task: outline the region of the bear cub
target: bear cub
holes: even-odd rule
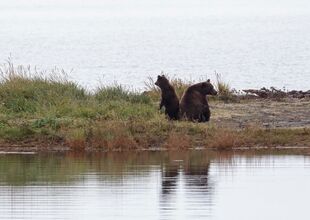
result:
[[[201,122],[205,122],[209,121],[211,114],[208,103],[206,95],[217,95],[217,91],[214,88],[210,81],[210,79],[209,79],[205,82],[203,82],[195,84],[189,87],[184,93],[181,99],[180,106],[181,117],[182,117],[188,120]]]
[[[174,120],[178,120],[179,118],[179,100],[176,94],[175,90],[171,84],[170,84],[168,79],[163,75],[162,76],[158,75],[157,80],[155,83],[156,87],[157,85],[161,90],[161,100],[159,108],[160,110],[164,105],[165,109],[165,114],[168,115],[169,119]]]

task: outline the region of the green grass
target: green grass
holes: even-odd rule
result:
[[[18,139],[32,135],[44,133],[57,132],[62,135],[67,128],[74,127],[84,127],[90,123],[89,121],[120,121],[147,120],[158,117],[158,113],[150,97],[144,94],[134,91],[129,90],[120,85],[106,86],[99,87],[94,93],[90,93],[75,83],[68,80],[64,71],[55,69],[49,73],[41,73],[29,67],[19,66],[15,67],[12,63],[8,63],[0,68],[0,139]],[[23,127],[27,127],[26,131]]]
[[[0,88],[0,114],[10,115],[26,117],[32,117],[49,118],[67,117],[90,118],[96,117],[111,118],[121,118],[126,119],[138,114],[142,117],[148,117],[153,114],[151,98],[147,96],[134,91],[129,91],[119,85],[98,88],[93,95],[75,83],[67,80],[63,72],[53,72],[44,76],[40,73],[32,73],[30,68],[26,68],[22,66],[16,67],[9,63],[1,69]]]
[[[26,68],[22,66],[15,67],[9,63],[0,70],[0,96],[2,109],[7,113],[20,113],[25,112],[32,113],[36,113],[47,108],[69,104],[72,102],[84,101],[89,97],[85,90],[76,84],[67,80],[62,72],[54,73],[56,72],[51,73],[50,76],[44,77],[42,73],[40,74],[36,72],[32,73],[30,68]]]
[[[123,86],[116,84],[112,86],[103,86],[98,88],[95,94],[95,98],[100,102],[106,102],[111,100],[118,101],[125,101],[134,104],[150,104],[151,100],[149,96],[144,95],[136,91],[132,91],[126,90]]]
[[[28,67],[19,66],[15,67],[10,62],[0,68],[0,144],[8,141],[19,142],[35,140],[61,140],[66,145],[75,150],[84,150],[88,148],[94,148],[102,150],[128,150],[147,149],[151,147],[165,146],[170,149],[186,148],[199,145],[211,148],[226,149],[249,144],[269,144],[273,145],[291,143],[300,140],[306,143],[310,141],[304,133],[309,134],[309,130],[294,132],[286,131],[270,132],[262,129],[247,131],[232,131],[228,129],[220,129],[211,124],[200,124],[182,121],[173,122],[166,120],[164,114],[158,111],[158,102],[160,98],[160,92],[150,77],[146,84],[147,92],[142,93],[130,90],[120,85],[104,86],[99,87],[92,94],[74,82],[68,80],[64,71],[56,69],[49,73],[41,73]],[[193,83],[171,78],[171,82],[177,93],[180,97],[187,87]],[[222,82],[218,76],[217,87],[221,97],[230,97],[232,93],[229,85]]]

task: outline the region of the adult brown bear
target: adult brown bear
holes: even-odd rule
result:
[[[209,121],[211,113],[209,107],[206,95],[217,95],[217,91],[214,88],[209,79],[205,82],[203,82],[195,84],[189,87],[184,93],[181,99],[180,105],[180,109],[181,117],[186,119],[188,120],[200,122],[205,122]]]
[[[168,115],[169,119],[175,120],[179,119],[179,100],[173,87],[169,82],[169,81],[163,74],[162,76],[158,75],[157,81],[154,84],[161,88],[161,100],[159,108],[160,110],[164,105],[165,109],[165,114]]]

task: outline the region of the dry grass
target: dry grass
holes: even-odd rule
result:
[[[218,96],[210,96],[209,99],[211,101],[217,100],[228,101],[236,101],[237,97],[233,89],[231,89],[230,85],[223,80],[221,74],[215,72],[215,75],[216,81],[214,85],[216,90],[218,91]],[[179,99],[181,98],[187,88],[197,82],[190,80],[183,80],[179,78],[174,77],[166,76],[168,79],[170,83],[174,88]],[[159,88],[155,85],[155,81],[152,77],[148,77],[147,81],[145,81],[145,90],[146,88],[145,94],[147,94],[153,101],[157,101],[160,100],[161,92]],[[198,80],[201,81],[205,81],[202,79]]]
[[[85,147],[83,148],[88,148],[96,150],[109,151],[120,151],[137,150],[143,147],[135,141],[134,137],[131,133],[127,123],[118,121],[113,121],[99,122],[99,121],[85,127],[83,134],[79,134],[81,135],[73,140],[81,140],[77,144]],[[73,144],[76,142],[72,141],[70,142]]]
[[[150,147],[162,148],[170,150],[185,150],[199,146],[203,146],[207,149],[226,151],[238,149],[242,147],[250,148],[259,146],[271,148],[281,146],[305,146],[310,147],[310,128],[298,129],[266,129],[254,127],[244,129],[236,131],[229,129],[213,127],[207,125],[203,126],[201,125],[193,127],[192,123],[177,123],[164,125],[159,123],[151,123],[142,128],[138,123],[133,125],[123,124],[113,125],[111,129],[110,125],[103,129],[97,127],[93,136],[89,136],[89,138],[86,142],[90,148],[108,151],[122,151],[146,149]]]
[[[309,147],[310,139],[310,128],[300,129],[277,129],[247,128],[236,131],[231,129],[214,127],[206,124],[198,124],[194,126],[195,124],[188,122],[178,122],[170,123],[159,120],[151,122],[137,122],[133,123],[116,121],[98,121],[85,127],[78,128],[76,127],[61,129],[59,135],[65,141],[65,145],[74,151],[96,150],[105,151],[124,151],[156,149],[183,150],[203,146],[207,149],[219,150],[220,151],[226,150],[226,151],[238,149],[244,147],[249,148],[259,146],[271,148],[281,146],[305,146]],[[20,143],[18,139],[16,143]]]
[[[106,140],[106,144],[108,151],[122,151],[137,150],[142,149],[142,147],[138,145],[136,141],[131,137],[127,135],[119,135],[110,140]]]
[[[168,137],[166,141],[165,146],[168,150],[185,150],[190,148],[193,146],[190,139],[189,135],[175,132],[171,132]]]
[[[237,132],[225,129],[217,129],[212,135],[211,133],[210,139],[207,143],[207,147],[210,148],[220,150],[230,150],[236,147],[239,147],[243,145],[244,143],[243,137]]]
[[[244,129],[236,131],[231,129],[223,128],[218,128],[208,129],[206,132],[206,139],[205,144],[206,148],[209,148],[217,150],[231,150],[238,149],[242,147],[250,148],[255,147],[267,147],[271,148],[285,146],[305,146],[310,147],[310,128],[294,129],[267,129],[256,127],[249,127]]]
[[[66,136],[66,140],[65,138],[66,143],[69,147],[71,149],[74,151],[85,151],[87,145],[86,141],[85,134],[82,129],[72,129],[69,131],[67,131]]]
[[[234,93],[233,89],[231,89],[230,85],[223,80],[221,74],[215,72],[216,82],[215,87],[218,92],[218,96],[216,98],[227,102],[230,101],[236,101],[236,95]],[[213,98],[214,100],[214,97]]]

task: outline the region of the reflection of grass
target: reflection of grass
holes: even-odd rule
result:
[[[101,174],[112,174],[110,175],[98,175],[98,178],[102,178],[106,182],[110,177],[114,181],[123,181],[124,176],[132,175],[131,170],[134,170],[134,176],[145,176],[145,171],[149,171],[153,170],[156,164],[159,170],[161,166],[169,166],[175,158],[183,158],[188,167],[192,165],[203,167],[207,167],[210,160],[210,155],[205,152],[185,152],[181,152],[171,154],[167,152],[157,152],[123,153],[115,153],[95,154],[89,155],[76,153],[72,153],[65,155],[55,155],[51,154],[47,155],[0,155],[0,183],[12,185],[43,184],[55,184],[79,181],[83,179],[86,174],[90,172],[95,172]]]
[[[193,150],[187,151],[158,151],[122,152],[113,152],[86,154],[79,152],[71,152],[63,155],[57,154],[39,155],[0,155],[0,183],[8,185],[19,185],[19,186],[31,184],[31,185],[60,184],[73,183],[84,180],[85,176],[89,173],[93,174],[98,173],[97,177],[103,181],[108,181],[112,180],[113,184],[122,183],[128,176],[145,177],[145,173],[149,172],[155,169],[166,170],[172,168],[178,169],[182,166],[186,173],[192,173],[200,169],[203,173],[208,170],[211,160],[216,160],[221,161],[221,165],[226,166],[233,165],[236,153],[227,151],[217,151]],[[253,153],[248,151],[239,154],[250,159],[255,159],[257,155],[284,154],[291,154],[286,152],[282,153],[278,151],[262,151]]]
[[[150,78],[147,84],[148,92],[142,93],[131,91],[119,85],[107,86],[102,86],[92,93],[88,92],[75,83],[67,80],[64,72],[55,70],[48,74],[38,73],[22,66],[16,67],[9,63],[0,69],[0,143],[8,143],[26,145],[31,145],[33,140],[49,144],[54,142],[63,144],[76,151],[95,149],[108,151],[137,150],[162,146],[172,149],[185,149],[197,146],[203,146],[220,149],[230,149],[238,146],[249,145],[284,145],[310,142],[309,138],[303,133],[309,133],[309,130],[281,130],[247,129],[236,131],[231,128],[222,129],[210,124],[200,124],[182,121],[171,122],[166,120],[164,115],[157,111],[156,101],[158,101],[160,93]],[[192,82],[185,82],[179,79],[171,79],[179,97]],[[218,79],[217,87],[221,95],[230,97],[231,93],[229,86]]]
[[[65,182],[70,181],[74,176],[74,174],[78,174],[82,172],[85,172],[86,168],[85,164],[74,161],[57,156],[48,156],[26,155],[2,155],[0,158],[0,182],[15,185],[23,185],[28,183],[38,183],[61,182]],[[69,172],[72,175],[68,175]]]

